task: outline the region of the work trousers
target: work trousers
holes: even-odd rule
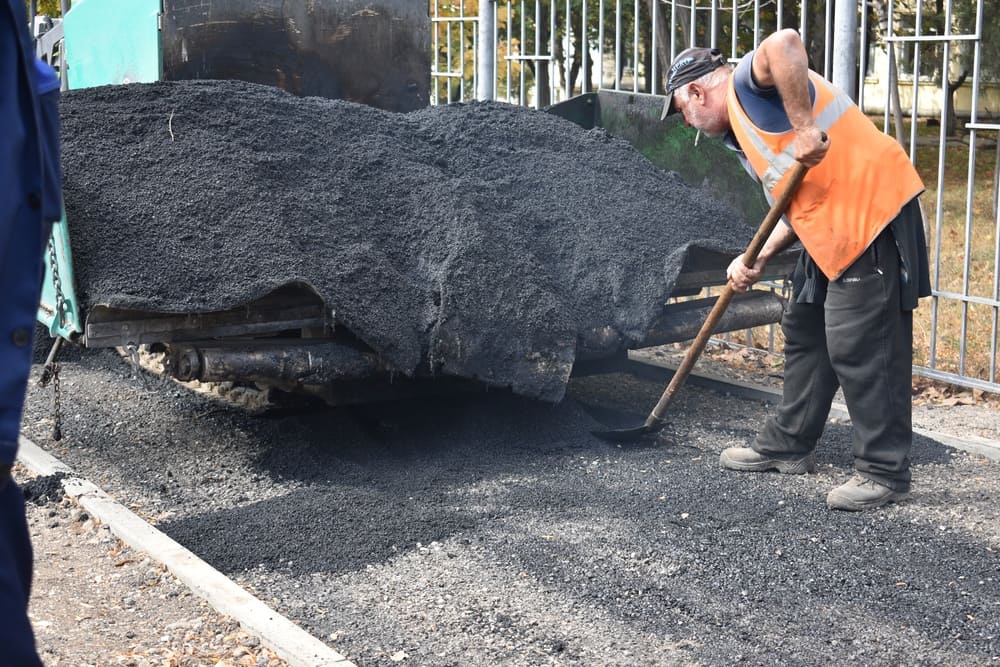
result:
[[[900,258],[889,226],[839,279],[828,282],[806,255],[801,258],[793,276],[793,293],[781,322],[785,340],[785,363],[783,397],[776,414],[769,419],[751,447],[759,453],[780,458],[798,458],[813,451],[823,432],[837,388],[841,386],[853,426],[853,454],[857,473],[896,491],[909,491],[911,478],[909,455],[912,443],[912,311],[901,308],[900,289]],[[808,304],[801,298],[803,290],[814,290],[820,296]],[[820,284],[811,286],[809,277]]]
[[[0,665],[7,667],[43,667],[36,652],[32,629],[27,614],[32,575],[32,549],[25,514],[24,499],[21,491],[7,473],[0,473]]]

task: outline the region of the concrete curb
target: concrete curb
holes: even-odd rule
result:
[[[264,644],[293,667],[357,667],[354,663],[273,610],[182,546],[126,508],[89,481],[76,477],[70,468],[26,438],[20,437],[18,460],[34,473],[41,475],[64,473],[68,476],[63,482],[64,490],[92,515],[104,523],[118,537],[130,546],[145,553],[166,567],[175,576],[219,612],[235,619],[249,632],[259,637]]]
[[[768,387],[732,381],[704,374],[696,374],[692,372],[687,380],[693,384],[724,394],[728,393],[743,398],[777,404],[781,397],[781,391]],[[914,428],[914,433],[933,440],[952,448],[983,456],[992,460],[1000,461],[1000,442],[972,435],[959,437],[919,428]],[[630,358],[625,362],[625,370],[640,376],[651,377],[666,381],[676,370],[676,366],[651,360]],[[830,416],[839,420],[850,420],[849,414],[844,404],[835,402],[832,406]]]

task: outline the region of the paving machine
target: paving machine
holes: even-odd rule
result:
[[[201,78],[233,78],[277,86],[295,94],[345,99],[393,111],[410,111],[427,105],[430,76],[430,20],[425,2],[409,0],[316,0],[302,4],[272,0],[76,0],[63,19],[38,38],[39,49],[54,62],[61,57],[64,86],[72,89],[108,84]],[[238,308],[216,312],[166,313],[123,310],[92,303],[83,312],[76,295],[70,238],[73,221],[56,224],[49,249],[39,323],[51,336],[90,348],[119,348],[135,361],[152,358],[156,370],[179,381],[209,383],[231,392],[248,388],[255,394],[307,394],[331,404],[363,403],[421,393],[473,387],[474,382],[425,374],[405,378],[338,322],[322,299],[306,285],[289,285]],[[629,141],[660,166],[674,170],[737,204],[752,223],[768,208],[757,189],[748,184],[736,159],[724,151],[691,157],[695,134],[675,121],[666,125],[659,120],[660,97],[603,92],[575,98],[548,110],[585,127],[602,127]],[[694,338],[715,299],[672,299],[642,340],[625,342],[606,331],[586,332],[579,340],[577,358],[580,370],[592,362],[624,357],[628,347],[657,345]],[[734,299],[717,331],[730,331],[778,321],[784,304],[777,295],[758,290]],[[695,249],[689,255],[671,296],[694,297],[709,285],[724,284],[729,256]],[[775,275],[784,275],[796,258],[789,254],[770,264]]]

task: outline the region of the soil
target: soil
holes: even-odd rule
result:
[[[121,666],[128,667],[192,667],[206,665],[217,667],[286,667],[288,663],[279,659],[256,638],[244,632],[236,621],[220,615],[146,554],[132,550],[64,494],[57,476],[38,478],[20,466],[15,467],[15,477],[26,495],[28,523],[35,555],[35,571],[29,611],[40,656],[47,667]]]
[[[588,430],[614,419],[634,423],[663,385],[617,374],[573,380],[568,400],[553,406],[496,393],[256,419],[151,377],[141,382],[113,353],[89,353],[63,368],[64,440],[50,441],[49,393],[32,386],[24,424],[30,437],[239,583],[361,665],[601,665],[754,664],[984,665],[1000,661],[999,482],[995,463],[918,437],[913,453],[915,487],[912,500],[864,515],[829,512],[822,495],[850,473],[850,425],[832,423],[818,453],[820,472],[806,476],[726,474],[716,467],[720,448],[747,442],[771,408],[687,385],[658,444],[629,451],[594,441]],[[214,664],[219,655],[235,664],[265,664],[266,652],[236,657],[234,651],[259,648],[180,589],[142,555],[132,554],[58,500],[31,511],[39,553],[34,614],[43,651],[54,664]],[[986,405],[938,405],[935,418],[955,433],[998,432],[998,411]],[[190,642],[196,654],[186,663],[164,659]]]

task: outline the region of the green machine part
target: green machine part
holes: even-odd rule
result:
[[[160,81],[162,74],[160,25],[161,15],[161,0],[75,0],[63,20],[69,89],[76,89],[111,84]]]
[[[71,339],[84,332],[74,285],[71,252],[65,212],[62,219],[54,224],[44,256],[45,273],[37,319],[48,331],[50,336]]]
[[[628,141],[653,163],[664,169],[676,172],[690,185],[706,189],[718,199],[742,214],[747,224],[755,227],[770,209],[761,187],[746,173],[735,153],[724,146],[720,140],[698,137],[694,129],[686,126],[678,114],[661,121],[663,96],[602,90],[577,96],[548,108],[549,112],[570,120],[586,129],[603,128],[611,135]]]

